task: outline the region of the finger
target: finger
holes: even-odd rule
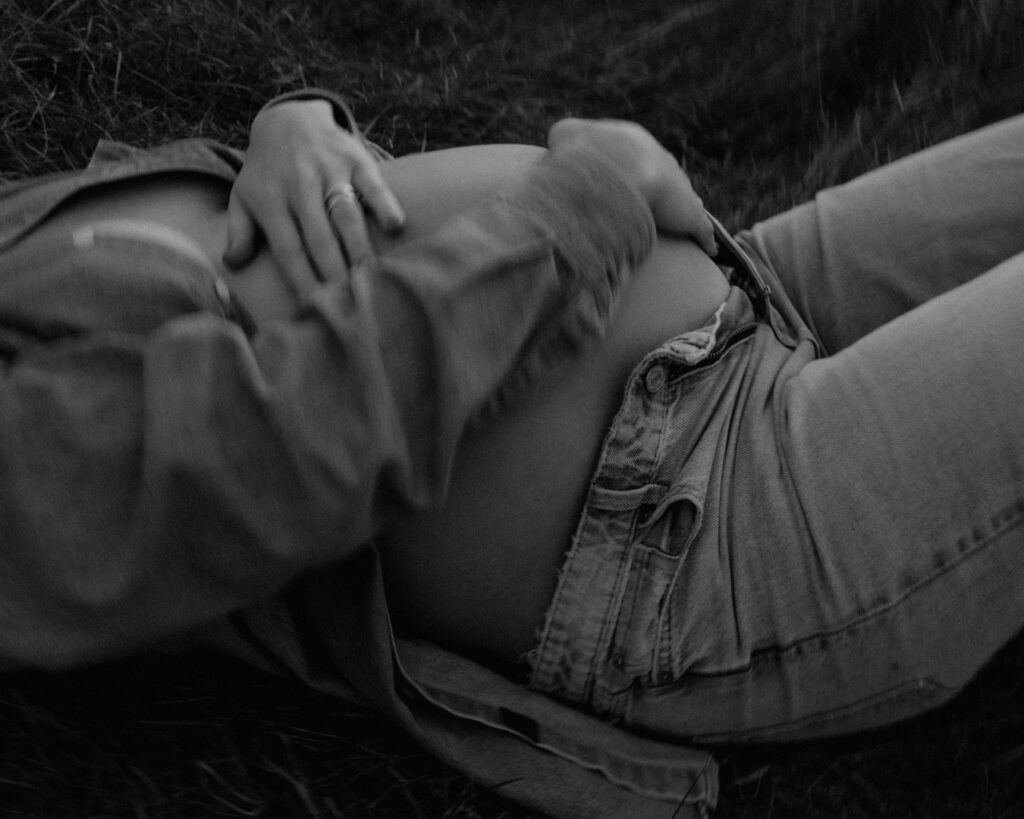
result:
[[[352,181],[365,204],[373,214],[385,232],[395,233],[401,230],[405,223],[405,213],[397,198],[385,182],[378,166],[374,161],[360,164],[353,174]]]
[[[227,213],[227,238],[226,247],[222,257],[224,262],[228,267],[237,268],[242,266],[252,259],[256,251],[258,228],[256,223],[242,202],[240,195],[232,187]]]
[[[372,248],[367,231],[364,214],[358,201],[353,198],[339,198],[333,202],[328,214],[341,241],[347,255],[350,268],[354,267],[368,259],[372,254]]]
[[[690,237],[696,240],[709,255],[714,255],[717,251],[713,226],[703,206],[703,202],[693,189],[688,178],[681,170],[667,179],[659,195],[651,205],[656,224],[661,230]]]
[[[587,128],[587,121],[578,118],[568,117],[557,121],[551,126],[548,133],[547,144],[550,149],[554,149],[563,143],[570,141]]]
[[[271,252],[287,284],[296,296],[302,296],[318,284],[317,276],[307,257],[304,244],[293,219],[289,213],[288,218],[273,221],[267,237]]]
[[[323,282],[344,281],[347,277],[348,269],[337,234],[323,202],[305,196],[300,202],[297,217],[306,253],[312,262],[318,280]]]
[[[709,256],[714,257],[718,254],[718,246],[716,238],[714,226],[707,211],[703,211],[701,224],[696,235],[699,244]]]
[[[690,231],[691,235],[708,255],[712,257],[717,256],[718,250],[714,223],[708,211],[704,208],[702,199],[695,192],[692,181],[686,172],[684,164],[680,163],[679,167],[685,179],[685,187],[689,193],[689,202],[695,209],[691,214],[696,220]],[[695,211],[699,207],[699,214]]]

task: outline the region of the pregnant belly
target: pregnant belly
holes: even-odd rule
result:
[[[561,368],[526,399],[496,421],[467,434],[459,445],[446,506],[429,514],[399,516],[379,540],[389,600],[399,626],[496,665],[508,666],[533,646],[535,632],[541,624],[606,431],[620,401],[627,375],[646,353],[670,337],[703,326],[728,294],[728,284],[718,267],[691,242],[662,238],[627,290],[606,338],[584,355]],[[226,242],[227,183],[198,174],[172,173],[105,185],[74,197],[49,220],[41,231],[68,231],[91,222],[112,219],[146,220],[175,229],[194,241],[259,324],[289,316],[296,303],[265,248],[242,270],[230,271],[220,261]],[[408,156],[382,165],[382,172],[406,209],[409,224],[398,241],[407,241],[435,229],[446,219],[516,178],[544,153],[526,146],[484,146]],[[385,252],[391,241],[372,231],[377,248]]]
[[[399,630],[427,638],[500,669],[511,669],[535,644],[607,430],[620,403],[628,375],[645,354],[669,338],[704,325],[729,292],[723,273],[693,243],[662,240],[627,292],[608,337],[588,354],[562,368],[520,405],[497,420],[466,435],[459,447],[446,506],[438,511],[396,520],[379,541],[388,596]]]

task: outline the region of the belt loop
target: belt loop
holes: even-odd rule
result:
[[[763,316],[769,316],[769,306],[771,290],[760,274],[753,262],[745,252],[714,216],[704,211],[712,225],[719,248],[719,260],[724,252],[730,259],[745,275],[748,281],[753,283],[756,290],[752,295],[756,307]]]

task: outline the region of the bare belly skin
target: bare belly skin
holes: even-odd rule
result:
[[[460,444],[446,506],[430,514],[408,515],[394,521],[378,540],[389,600],[398,630],[420,635],[499,667],[508,668],[534,645],[606,431],[620,401],[627,375],[646,353],[670,337],[704,325],[727,295],[729,286],[719,268],[691,242],[662,238],[623,296],[616,319],[603,342],[552,376],[536,391],[495,422],[467,434]],[[44,231],[66,231],[91,221],[114,218],[153,220],[183,232],[200,246],[259,324],[289,316],[296,303],[265,248],[242,270],[228,270],[220,260],[226,241],[227,184],[198,174],[176,173],[111,184],[72,199],[47,224]],[[543,155],[543,150],[526,146],[484,146],[407,156],[383,165],[383,173],[407,211],[407,229],[395,240],[371,231],[380,251],[430,232],[447,219],[512,180]]]
[[[661,238],[650,258],[635,275],[606,338],[590,352],[551,376],[540,388],[496,422],[467,434],[459,446],[446,506],[435,512],[396,519],[378,540],[389,601],[397,628],[435,641],[494,666],[508,670],[535,645],[606,431],[619,405],[627,377],[644,355],[671,337],[704,325],[727,296],[729,287],[721,270],[692,242]],[[437,180],[437,189],[444,189],[446,176]]]

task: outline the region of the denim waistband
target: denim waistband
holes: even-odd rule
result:
[[[716,241],[718,245],[718,253],[714,261],[725,270],[730,283],[743,289],[750,298],[756,315],[771,320],[771,288],[750,257],[714,216],[705,212],[712,224]]]

